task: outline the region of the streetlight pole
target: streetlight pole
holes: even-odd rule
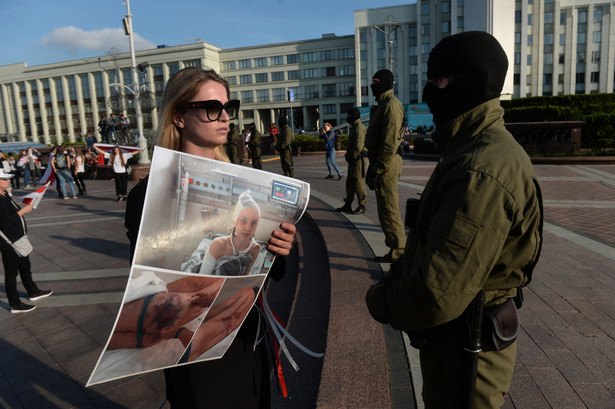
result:
[[[143,121],[140,100],[140,91],[139,87],[137,69],[132,28],[132,15],[130,11],[130,0],[125,0],[125,4],[127,8],[127,13],[125,19],[123,20],[125,32],[129,37],[129,41],[131,58],[132,85],[134,89],[132,90],[135,98],[135,106],[137,118],[137,125],[139,137],[138,140],[138,145],[141,150],[139,157],[139,163],[144,164],[150,163],[147,147],[147,141],[143,133]]]

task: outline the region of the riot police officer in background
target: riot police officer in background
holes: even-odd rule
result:
[[[360,119],[361,114],[358,108],[352,108],[348,110],[347,121],[351,126],[348,137],[345,158],[348,164],[348,176],[346,180],[346,196],[344,200],[345,204],[336,210],[343,212],[351,212],[355,214],[364,214],[366,209],[365,166],[365,158],[364,149],[366,129]],[[359,206],[353,211],[351,205],[356,195]]]
[[[372,109],[370,120],[365,139],[365,146],[368,150],[369,165],[366,177],[366,183],[371,190],[375,190],[377,205],[378,217],[385,236],[385,244],[391,250],[384,256],[376,257],[376,261],[393,263],[403,255],[406,239],[405,229],[400,217],[399,206],[398,182],[402,172],[402,159],[400,147],[403,139],[403,129],[404,115],[402,103],[393,94],[394,76],[390,70],[384,69],[375,73],[372,79],[371,88],[378,105]]]

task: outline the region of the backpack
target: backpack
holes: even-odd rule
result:
[[[64,154],[57,154],[54,156],[55,166],[56,164],[56,169],[64,169],[67,167],[66,163],[66,159]]]

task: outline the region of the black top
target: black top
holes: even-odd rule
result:
[[[17,213],[21,208],[18,204],[13,201],[12,197],[5,192],[5,194],[0,196],[0,230],[12,241],[19,239],[27,233],[27,227],[24,231],[25,223],[25,219],[22,224],[22,217]]]

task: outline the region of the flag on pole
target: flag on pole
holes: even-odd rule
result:
[[[39,188],[35,191],[29,194],[22,197],[22,202],[27,205],[32,205],[34,209],[36,209],[44,194],[50,183],[51,182],[47,182],[47,183]]]

